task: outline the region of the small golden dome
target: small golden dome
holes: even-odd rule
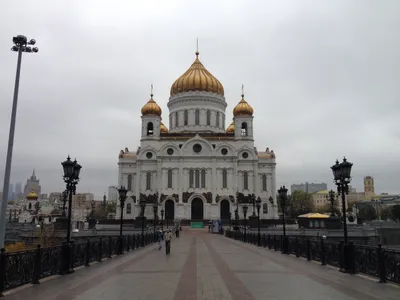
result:
[[[33,189],[32,190],[26,197],[28,200],[37,200],[38,198],[38,196]]]
[[[245,101],[244,96],[242,93],[242,98],[241,100],[236,106],[233,110],[233,115],[236,116],[252,116],[254,111],[252,107]]]
[[[218,94],[222,96],[224,95],[224,90],[223,86],[220,81],[209,72],[203,65],[198,58],[199,52],[196,52],[196,58],[194,62],[188,70],[175,81],[171,87],[170,94],[172,96],[179,93],[193,91],[203,91],[210,92]]]
[[[233,133],[235,132],[235,128],[234,121],[232,121],[232,122],[228,127],[226,130],[226,133]]]
[[[142,116],[148,116],[152,115],[161,116],[162,112],[161,108],[159,106],[153,99],[153,94],[151,94],[151,97],[149,101],[143,106],[141,110]]]
[[[168,133],[168,129],[167,128],[162,121],[160,124],[160,133]]]

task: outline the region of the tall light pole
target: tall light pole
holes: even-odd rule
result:
[[[354,264],[353,249],[352,245],[349,245],[348,242],[347,223],[346,210],[345,195],[349,193],[349,184],[351,181],[351,171],[353,164],[349,162],[344,157],[343,160],[340,164],[337,159],[335,164],[331,168],[334,177],[334,181],[337,186],[337,192],[341,195],[342,205],[343,230],[344,232],[344,244],[342,254],[343,252],[343,267],[342,272],[352,272],[354,269]]]
[[[13,51],[18,52],[17,66],[15,83],[13,101],[10,125],[9,134],[5,171],[3,189],[3,193],[0,216],[0,247],[3,248],[4,246],[6,223],[6,214],[8,198],[10,178],[12,159],[15,129],[17,108],[21,62],[22,58],[22,52],[33,53],[37,53],[39,49],[36,47],[30,47],[36,44],[36,40],[32,39],[28,42],[27,38],[22,35],[18,35],[17,37],[13,37],[13,41],[14,45],[11,49]]]
[[[280,205],[282,212],[283,234],[282,247],[282,253],[287,254],[288,254],[289,241],[286,235],[286,225],[285,214],[288,200],[288,196],[287,195],[288,189],[284,186],[283,186],[278,190],[279,200]]]
[[[127,189],[123,186],[121,186],[118,190],[120,201],[120,226],[119,245],[119,254],[123,254],[123,211],[125,206],[125,202],[127,197]]]

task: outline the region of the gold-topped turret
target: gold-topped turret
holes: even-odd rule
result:
[[[168,129],[167,128],[162,121],[160,124],[160,133],[168,133]]]
[[[235,131],[235,125],[233,120],[231,124],[230,124],[226,130],[226,133],[234,133]]]
[[[153,87],[151,84],[151,93],[150,95],[151,97],[147,103],[143,106],[141,110],[142,116],[150,116],[152,115],[161,116],[162,112],[162,111],[158,104],[154,101],[153,96]]]
[[[193,91],[201,91],[210,92],[224,96],[224,90],[223,86],[220,81],[209,72],[203,65],[198,58],[200,52],[196,51],[196,58],[195,60],[189,69],[174,82],[171,88],[170,95],[172,96],[179,93]]]
[[[37,200],[38,198],[38,194],[36,194],[34,190],[33,188],[31,192],[27,194],[26,199],[29,200]]]
[[[236,116],[252,116],[254,111],[252,107],[248,104],[244,98],[243,85],[242,86],[242,98],[241,100],[236,106],[233,110],[233,115]]]

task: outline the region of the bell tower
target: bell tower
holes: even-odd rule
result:
[[[235,137],[237,139],[248,139],[253,140],[253,114],[254,110],[247,102],[244,98],[244,94],[243,85],[242,86],[242,98],[240,102],[236,106],[233,110],[234,119]]]
[[[149,139],[159,139],[160,135],[161,119],[162,110],[154,100],[153,97],[153,87],[151,84],[151,97],[147,103],[143,106],[141,110],[142,116],[142,140]]]

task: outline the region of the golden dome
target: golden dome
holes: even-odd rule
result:
[[[233,110],[233,115],[236,116],[252,116],[254,111],[252,107],[244,100],[244,96],[242,93],[242,98],[241,100],[236,106]]]
[[[179,93],[193,91],[203,91],[210,92],[218,94],[222,96],[224,95],[224,90],[223,86],[218,79],[215,78],[203,65],[198,58],[199,52],[196,52],[196,58],[194,62],[189,69],[174,82],[171,88],[170,95],[172,96]]]
[[[26,197],[28,200],[37,200],[38,198],[38,196],[33,189],[32,190]]]
[[[168,133],[168,129],[167,128],[162,121],[160,124],[160,133]]]
[[[153,99],[153,94],[151,94],[151,97],[149,101],[143,106],[141,110],[142,116],[147,116],[152,115],[161,116],[162,112],[161,108],[158,105]]]
[[[232,121],[232,122],[228,127],[226,130],[226,133],[233,133],[235,132],[235,128],[234,121]]]

